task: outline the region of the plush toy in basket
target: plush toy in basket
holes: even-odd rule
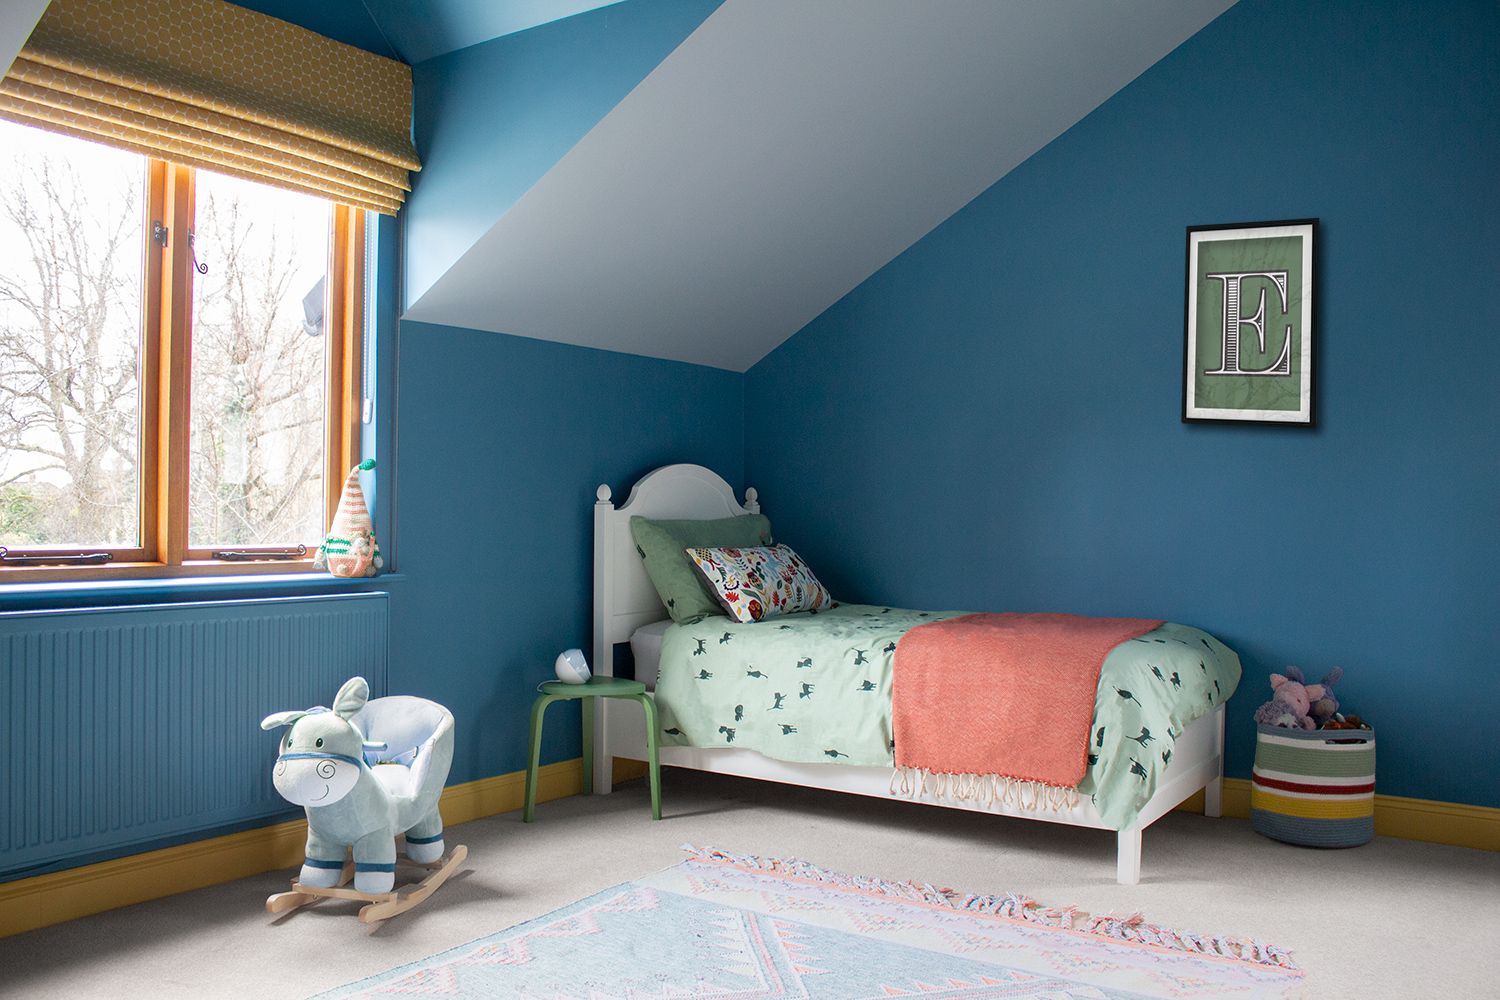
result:
[[[290,727],[280,745],[272,782],[282,797],[306,808],[308,831],[304,865],[290,892],[271,895],[266,904],[270,912],[283,912],[327,897],[361,900],[370,903],[359,911],[361,921],[370,923],[398,914],[427,898],[467,856],[462,844],[445,854],[442,821],[438,806],[454,753],[453,717],[445,707],[421,698],[400,696],[369,699],[369,685],[357,676],[341,686],[331,709],[322,707],[271,714],[260,723],[263,730]],[[405,860],[431,872],[420,884],[395,891],[396,837],[405,835]]]
[[[1373,730],[1356,715],[1342,715],[1331,687],[1342,678],[1342,671],[1335,666],[1320,684],[1307,684],[1301,671],[1291,666],[1285,673],[1271,675],[1273,698],[1256,710],[1257,744],[1251,791],[1251,820],[1253,829],[1273,839],[1304,846],[1351,847],[1366,843],[1374,836],[1375,740]]]
[[[1310,730],[1317,729],[1337,713],[1338,702],[1333,693],[1333,685],[1342,678],[1342,668],[1334,666],[1320,684],[1307,684],[1299,667],[1289,666],[1284,674],[1273,674],[1269,677],[1274,697],[1255,712],[1255,721],[1262,724]]]

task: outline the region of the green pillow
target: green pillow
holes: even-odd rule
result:
[[[752,514],[712,520],[653,520],[633,515],[630,520],[631,533],[648,575],[673,621],[680,623],[696,621],[704,617],[723,614],[722,607],[706,587],[685,553],[688,547],[754,547],[772,545],[769,519],[762,515]]]

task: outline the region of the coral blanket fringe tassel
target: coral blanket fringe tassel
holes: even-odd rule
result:
[[[1062,787],[995,774],[946,773],[911,767],[896,767],[893,771],[890,786],[891,795],[914,799],[934,798],[973,804],[988,808],[999,805],[1031,812],[1071,810],[1078,805],[1080,798],[1077,787]]]

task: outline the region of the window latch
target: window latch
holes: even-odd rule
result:
[[[168,247],[170,230],[159,220],[152,220],[151,240],[164,249]],[[201,275],[207,274],[209,269],[207,265],[198,262],[196,255],[196,234],[190,230],[188,235],[190,252],[194,269]]]
[[[307,546],[298,544],[295,548],[251,550],[221,550],[211,552],[211,558],[223,561],[291,560],[303,558],[307,553]]]
[[[45,554],[19,555],[11,554],[6,546],[0,546],[0,563],[15,565],[35,565],[66,564],[71,565],[100,564],[108,562],[113,558],[112,553],[104,552],[65,554]]]
[[[188,236],[193,265],[198,274],[203,275],[207,274],[209,269],[208,265],[199,263],[196,256],[196,233],[190,230]]]

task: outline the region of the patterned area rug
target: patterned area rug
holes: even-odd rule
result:
[[[731,855],[688,847],[690,859],[663,872],[612,888],[529,922],[322,995],[327,998],[439,997],[456,998],[535,997],[572,1000],[702,997],[831,1000],[901,997],[1036,1000],[1138,1000],[1189,997],[1284,998],[1301,996],[1302,976],[1284,952],[1258,942],[1169,931],[1132,917],[1090,917],[1071,909],[1048,909],[1025,897],[972,895],[926,885],[844,875],[797,861]]]

